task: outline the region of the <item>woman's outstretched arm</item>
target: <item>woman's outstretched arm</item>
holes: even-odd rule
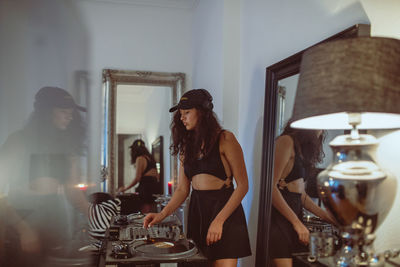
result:
[[[138,157],[137,157],[135,165],[136,169],[135,177],[129,185],[125,187],[123,186],[118,189],[118,192],[123,192],[128,190],[134,186],[138,183],[139,183],[143,175],[143,171],[145,170],[147,166],[147,162],[144,156],[140,156]]]
[[[150,227],[154,224],[161,222],[163,219],[171,214],[185,201],[188,196],[190,192],[190,182],[186,176],[185,177],[182,161],[180,163],[178,180],[178,184],[177,188],[172,197],[168,203],[163,209],[160,213],[150,213],[145,217],[143,226],[146,228]]]
[[[303,203],[304,208],[311,212],[315,215],[327,222],[332,223],[330,224],[338,225],[338,224],[335,218],[327,211],[323,209],[313,202],[311,198],[304,192],[302,195]]]

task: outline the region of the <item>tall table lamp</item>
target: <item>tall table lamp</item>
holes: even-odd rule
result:
[[[336,266],[384,266],[383,256],[375,254],[373,248],[374,232],[387,215],[392,205],[396,191],[396,179],[380,168],[375,159],[375,153],[378,143],[374,136],[366,134],[359,134],[358,129],[391,129],[400,128],[400,40],[388,38],[370,37],[360,37],[329,42],[312,47],[303,54],[296,98],[293,113],[294,122],[290,125],[295,128],[314,129],[351,129],[350,134],[336,137],[330,144],[334,154],[332,163],[318,175],[317,182],[320,197],[326,208],[331,212],[338,222],[343,245],[334,256]]]

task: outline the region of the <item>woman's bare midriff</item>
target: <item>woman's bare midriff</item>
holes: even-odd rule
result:
[[[215,176],[208,174],[196,174],[192,179],[192,187],[196,190],[217,190],[221,188],[225,184],[226,184],[229,178],[225,181],[220,179]],[[227,185],[230,184],[229,182]]]
[[[305,192],[305,186],[304,179],[302,178],[298,178],[300,179],[297,179],[288,183],[287,182],[287,187],[288,191],[296,193],[301,193]]]

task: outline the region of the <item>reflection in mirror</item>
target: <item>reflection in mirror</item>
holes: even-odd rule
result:
[[[124,185],[128,185],[134,177],[135,173],[135,166],[131,164],[130,147],[135,140],[142,139],[142,134],[123,134],[117,133],[117,149],[118,153],[116,155],[116,162],[118,162],[116,170],[117,182],[118,188]],[[131,192],[135,192],[136,188],[137,188],[138,184],[136,186],[126,191],[127,193]]]
[[[164,165],[164,158],[168,159],[170,158],[164,155],[165,151],[167,151],[168,153],[166,154],[170,155],[169,154],[169,150],[164,150],[164,138],[163,136],[159,136],[158,138],[153,141],[151,151],[152,156],[153,156],[156,163],[156,168],[159,175],[159,181],[161,185],[164,185],[164,179],[165,167],[169,167],[168,163],[167,166]],[[158,188],[159,194],[163,194],[164,192],[163,188]],[[169,129],[168,127],[168,131],[169,133]],[[165,172],[169,173],[168,171]]]
[[[296,95],[297,85],[299,77],[299,73],[280,80],[279,79],[277,90],[278,95],[277,104],[276,127],[276,131],[275,138],[279,136],[282,132],[287,122],[291,117],[293,112],[294,103]],[[326,130],[325,133],[325,137],[322,150],[324,155],[322,162],[318,163],[316,167],[321,170],[326,168],[329,162],[332,162],[332,153],[329,144],[337,135],[343,134],[343,130]],[[306,190],[311,198],[317,198],[318,196],[316,192],[316,179],[315,175],[312,179],[308,179],[306,185]],[[317,202],[317,200],[313,200]]]
[[[131,164],[130,150],[129,148],[136,139],[142,139],[145,143],[147,149],[151,154],[152,150],[152,144],[159,138],[164,136],[169,140],[170,132],[169,128],[170,116],[168,109],[170,108],[172,95],[170,87],[134,85],[123,84],[116,87],[116,133],[118,137],[116,145],[118,152],[116,156],[117,167],[115,173],[118,178],[117,183],[117,188],[129,185],[135,177],[136,172],[135,165]],[[161,156],[166,159],[166,167],[162,166],[162,170],[169,173],[170,168],[169,149],[162,149],[167,154]],[[153,192],[163,193],[163,189],[164,179],[159,179],[158,189]],[[124,192],[134,192],[139,183],[134,186],[136,187],[130,189]],[[159,174],[160,178],[164,178],[164,173]],[[161,171],[161,166],[157,169]]]
[[[286,123],[289,119],[293,111],[294,100],[296,94],[297,84],[299,75],[297,74],[278,81],[278,93],[276,127],[277,129],[276,136],[279,136],[282,132]]]
[[[184,89],[185,77],[184,73],[172,73],[116,70],[106,69],[103,72],[104,104],[103,136],[102,147],[103,191],[114,194],[117,188],[123,185],[128,185],[134,177],[135,171],[130,161],[130,152],[129,147],[133,141],[139,138],[143,140],[148,151],[152,153],[152,146],[161,138],[166,141],[158,143],[166,147],[156,149],[163,152],[162,158],[164,163],[159,169],[164,171],[160,176],[164,177],[164,181],[160,181],[159,193],[165,192],[167,182],[171,180],[173,184],[177,185],[177,158],[169,156],[170,134],[169,128],[170,116],[168,110],[171,106],[177,103]],[[162,164],[162,160],[157,163]]]
[[[256,254],[256,266],[267,266],[269,255],[269,239],[270,223],[272,203],[272,196],[274,156],[275,149],[274,148],[275,138],[281,133],[286,121],[291,117],[297,85],[298,76],[302,54],[307,49],[305,49],[277,63],[270,66],[266,69],[266,80],[264,124],[263,135],[262,166],[260,190],[260,197],[258,227]],[[363,24],[357,24],[329,38],[322,41],[323,42],[339,39],[370,35],[370,26]],[[328,133],[326,141],[323,148],[326,156],[331,156],[327,144],[337,132]],[[323,164],[316,167],[320,168],[324,167],[324,162],[330,162],[326,160],[321,163]],[[286,92],[280,94],[279,91]]]

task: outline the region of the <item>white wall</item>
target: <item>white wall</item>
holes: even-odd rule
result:
[[[223,16],[224,0],[203,0],[198,2],[194,15],[192,32],[193,44],[192,50],[193,64],[192,72],[196,75],[192,76],[193,88],[205,88],[213,95],[214,110],[221,121],[222,117],[223,77]]]
[[[214,110],[218,117],[223,127],[228,129],[236,134],[238,129],[238,116],[240,68],[240,0],[203,0],[198,2],[194,15],[193,30],[193,67],[193,73],[197,73],[193,78],[193,88],[204,88],[210,91],[214,99]]]
[[[88,38],[90,42],[89,69],[91,76],[91,117],[90,134],[91,138],[90,149],[90,171],[93,176],[98,176],[100,165],[101,124],[102,116],[101,72],[103,68],[109,68],[129,70],[147,70],[163,72],[183,72],[187,74],[189,88],[191,75],[192,57],[191,52],[192,42],[191,28],[192,20],[192,10],[184,8],[174,8],[127,4],[111,4],[102,2],[86,1],[78,1],[79,8],[87,26],[90,30]]]
[[[42,86],[56,86],[66,89],[76,96],[74,87],[75,71],[86,70],[87,58],[87,51],[86,28],[81,23],[77,9],[69,0],[37,0],[33,3],[29,0],[14,1],[10,0],[0,0],[0,133],[0,144],[4,143],[9,134],[23,127],[29,115],[33,109],[34,95]]]
[[[167,87],[158,87],[153,90],[152,96],[151,94],[150,98],[151,100],[146,108],[147,120],[145,131],[145,141],[150,152],[151,152],[151,145],[160,135],[163,136],[164,143],[163,147],[164,171],[164,192],[168,192],[167,182],[170,180],[170,154],[169,147],[170,135],[170,130],[169,126],[170,124],[171,116],[169,112],[167,112],[171,106],[168,104],[172,101],[165,101],[172,99],[172,93],[171,88]]]
[[[374,243],[375,246],[378,251],[383,251],[400,247],[400,239],[399,241],[400,231],[399,227],[400,221],[400,169],[400,156],[399,152],[400,146],[400,131],[391,131],[393,132],[388,131],[377,135],[380,143],[377,152],[377,159],[381,166],[391,175],[395,175],[397,179],[397,185],[393,186],[396,191],[396,195],[391,207],[391,209],[386,218],[376,232],[377,239]],[[380,200],[386,200],[391,193],[388,190]],[[387,205],[391,204],[388,200]]]
[[[126,134],[139,133],[143,133],[145,130],[144,126],[146,121],[146,114],[143,110],[147,109],[145,103],[135,103],[135,105],[132,105],[132,102],[128,100],[128,101],[121,99],[117,104],[116,112],[117,116],[116,123],[116,130],[117,134]]]

